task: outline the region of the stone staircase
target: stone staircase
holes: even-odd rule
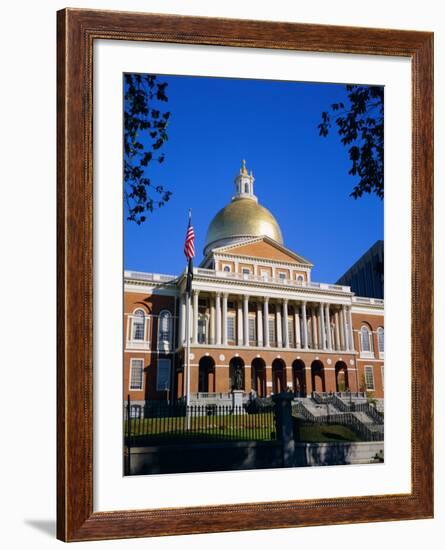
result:
[[[322,424],[329,424],[338,423],[347,426],[355,432],[365,441],[382,441],[384,438],[384,425],[383,418],[367,401],[361,400],[346,402],[341,398],[334,394],[322,395],[314,393],[311,397],[301,398],[297,398],[294,403],[293,412],[294,415],[310,422]]]

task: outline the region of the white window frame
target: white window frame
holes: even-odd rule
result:
[[[227,328],[226,326],[227,334],[227,339],[232,342],[236,342],[236,315],[234,314],[228,314],[227,317]],[[231,339],[229,332],[229,318],[233,323],[233,336]]]
[[[228,264],[222,264],[222,271],[225,272],[231,272],[232,270],[230,265]]]
[[[373,334],[372,330],[368,325],[364,324],[363,323],[360,329],[360,356],[364,358],[373,358],[374,356],[373,345]],[[368,338],[369,350],[367,350],[363,349],[363,329],[367,329],[366,330],[368,334]]]
[[[263,280],[268,281],[270,276],[270,274],[269,270],[260,268],[260,276]]]
[[[295,339],[296,336],[295,331],[295,324],[293,316],[289,316],[288,321],[288,325],[287,330],[289,346],[291,347],[295,347],[296,340]]]
[[[200,313],[202,314],[198,314],[198,343],[201,344],[205,344],[209,343],[209,318],[207,314]],[[203,334],[204,336],[204,342],[200,342],[200,335]]]
[[[377,328],[377,338],[379,357],[381,360],[384,356],[384,327],[381,326]],[[382,340],[383,346],[381,346],[380,334],[382,334]]]
[[[274,344],[273,345],[275,348],[277,345],[277,339],[276,320],[276,316],[272,315],[269,315],[268,321],[269,339],[269,341]]]
[[[130,361],[130,368],[129,377],[128,388],[130,392],[139,391],[144,391],[144,359],[142,358],[131,358]],[[131,388],[132,382],[133,363],[136,361],[142,363],[141,376],[141,387],[139,388]]]
[[[366,391],[369,392],[375,391],[375,382],[374,369],[372,365],[365,365],[364,369],[365,383],[366,387]],[[372,387],[369,387],[368,385],[367,372],[371,372],[372,380]]]
[[[278,279],[281,280],[287,280],[287,273],[284,271],[278,271]]]
[[[133,342],[146,342],[146,323],[147,325],[146,315],[145,311],[141,308],[136,308],[133,312],[131,320],[131,336],[130,340]],[[142,338],[135,338],[135,332],[136,326],[140,323],[135,322],[142,319],[143,325],[142,334]],[[138,315],[140,311],[143,315]]]
[[[149,338],[150,334],[150,317],[142,307],[137,307],[133,312],[127,315],[127,327],[126,344],[126,348],[130,350],[149,350],[151,343]],[[134,328],[134,321],[136,318],[136,311],[141,311],[144,315],[144,332],[143,334],[144,338],[140,340],[133,340]]]
[[[158,343],[157,348],[161,351],[168,352],[172,350],[173,340],[173,316],[170,310],[165,309],[160,312],[158,318],[158,332],[157,337]],[[160,338],[161,332],[161,323],[162,317],[168,313],[169,321],[169,336],[168,340],[162,340],[162,342]]]
[[[256,317],[255,314],[253,314],[248,316],[248,335],[249,345],[253,345],[256,346],[258,342],[257,325]],[[253,326],[253,332],[254,338],[252,339],[250,338],[251,334],[251,329]]]

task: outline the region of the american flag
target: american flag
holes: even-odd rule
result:
[[[191,260],[195,255],[195,247],[194,243],[195,237],[194,230],[191,221],[191,215],[189,215],[189,224],[187,229],[184,247],[184,253],[187,259],[187,260]]]

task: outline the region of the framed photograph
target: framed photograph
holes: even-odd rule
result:
[[[67,9],[58,11],[58,538],[65,541],[89,540],[424,518],[433,517],[433,305],[433,33],[421,32]]]

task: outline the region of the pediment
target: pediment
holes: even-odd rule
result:
[[[243,257],[255,258],[302,265],[312,266],[311,262],[287,248],[281,245],[272,239],[265,237],[251,239],[230,245],[217,248],[213,250],[214,255],[220,253]]]

